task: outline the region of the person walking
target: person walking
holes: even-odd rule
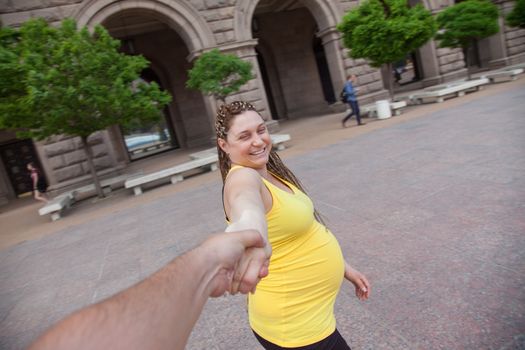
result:
[[[46,181],[40,170],[37,168],[33,162],[27,163],[27,169],[29,170],[33,188],[34,198],[45,203],[49,203],[47,197],[45,193],[48,186]]]
[[[244,280],[252,280],[261,275],[261,266],[268,266],[268,275],[259,282],[255,291],[248,298],[249,323],[256,338],[265,349],[315,349],[346,350],[350,349],[345,340],[337,330],[334,312],[334,303],[344,278],[353,284],[356,296],[361,300],[369,299],[370,284],[364,275],[352,267],[344,258],[337,239],[325,226],[316,209],[297,178],[285,165],[272,147],[271,139],[263,119],[256,111],[253,105],[243,101],[235,101],[219,107],[215,125],[220,168],[223,182],[223,204],[229,231],[252,229],[258,231],[266,242],[264,250],[255,250],[243,256],[235,272],[230,293],[247,290],[249,286],[242,285]]]
[[[361,122],[360,112],[359,107],[357,100],[355,87],[353,85],[356,81],[356,76],[353,74],[349,75],[343,89],[343,94],[345,101],[351,108],[351,112],[345,116],[345,117],[342,121],[343,128],[347,127],[346,126],[346,122],[355,114],[358,125],[365,125],[366,123]]]

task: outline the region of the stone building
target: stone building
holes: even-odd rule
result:
[[[360,2],[353,0],[0,0],[0,17],[3,25],[16,26],[33,17],[42,17],[53,23],[68,17],[75,18],[80,25],[91,27],[100,24],[123,43],[122,50],[129,54],[143,54],[151,63],[151,67],[143,72],[143,79],[156,81],[173,95],[173,101],[165,110],[165,119],[160,123],[133,130],[125,130],[117,126],[98,132],[89,141],[94,145],[95,165],[102,175],[121,171],[134,162],[156,153],[211,145],[213,134],[213,117],[217,101],[185,87],[188,71],[196,57],[207,50],[217,48],[226,53],[232,53],[252,63],[256,78],[246,84],[236,97],[251,101],[267,120],[275,125],[279,120],[334,112],[342,109],[336,98],[348,72],[358,75],[361,104],[387,97],[384,77],[391,73],[372,68],[363,60],[349,59],[336,27],[345,13]],[[6,130],[0,130],[0,203],[6,203],[31,189],[24,164],[32,160],[40,164],[52,190],[57,192],[89,181],[86,161],[78,139],[58,136],[46,141],[21,140]],[[462,51],[438,48],[437,42],[430,41],[397,66],[401,69],[397,89],[411,89],[420,88],[466,76]],[[479,69],[495,68],[525,61],[525,31],[506,27],[500,18],[501,32],[479,42],[470,54]],[[411,5],[421,2],[434,13],[453,4],[455,0],[408,0]],[[494,0],[505,13],[512,8],[514,1]]]

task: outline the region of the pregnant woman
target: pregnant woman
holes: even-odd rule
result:
[[[233,277],[232,292],[246,292],[246,287],[238,281],[257,279],[261,264],[269,264],[269,275],[262,279],[249,297],[248,309],[250,325],[257,339],[265,349],[336,349],[351,349],[337,330],[333,309],[336,297],[344,278],[354,285],[357,297],[361,300],[367,300],[371,288],[365,276],[350,266],[345,260],[336,238],[323,224],[312,202],[295,176],[283,163],[272,147],[271,139],[263,119],[251,104],[241,101],[236,101],[219,107],[216,123],[217,144],[221,172],[224,184],[223,193],[224,208],[229,225],[228,232],[254,228],[261,234],[266,243],[265,251],[255,250],[239,263],[239,267]]]

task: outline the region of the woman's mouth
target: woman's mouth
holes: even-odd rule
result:
[[[250,155],[257,156],[264,154],[266,150],[266,147],[262,149],[257,151],[251,152]]]

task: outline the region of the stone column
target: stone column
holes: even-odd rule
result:
[[[334,88],[334,92],[336,92],[336,98],[338,97],[337,94],[340,89],[344,84],[346,80],[346,74],[343,60],[342,59],[341,35],[335,27],[332,27],[321,30],[316,34],[322,41],[329,68],[331,80]]]
[[[436,47],[436,43],[434,40],[430,40],[424,45],[418,49],[419,53],[419,66],[421,69],[422,77],[422,82],[424,87],[430,86],[441,82],[439,67],[439,63],[437,57]]]
[[[505,43],[505,28],[504,19],[501,15],[498,19],[500,31],[494,35],[480,41],[480,53],[487,51],[490,53],[489,58],[487,64],[489,68],[498,68],[503,66],[507,64],[507,57],[508,55]],[[481,45],[482,41],[485,45]]]
[[[244,85],[238,93],[228,97],[227,101],[235,99],[243,99],[253,104],[264,119],[268,121],[272,120],[268,102],[260,69],[257,59],[257,55],[255,47],[259,41],[256,39],[233,43],[219,48],[222,52],[235,54],[242,59],[251,63],[255,78]]]

